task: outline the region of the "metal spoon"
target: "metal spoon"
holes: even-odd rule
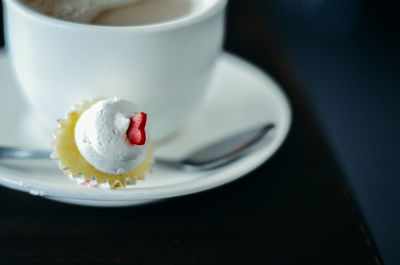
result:
[[[180,170],[200,171],[216,169],[227,165],[241,158],[265,144],[266,136],[276,126],[271,123],[261,127],[243,132],[206,146],[198,150],[182,160],[169,160],[160,158],[156,158],[156,163],[160,165]],[[51,151],[45,151],[21,148],[0,146],[0,159],[49,159]]]

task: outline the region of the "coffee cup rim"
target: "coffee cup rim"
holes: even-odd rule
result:
[[[214,2],[202,12],[176,19],[168,21],[157,23],[138,25],[125,25],[121,26],[107,25],[101,25],[69,21],[57,18],[41,13],[27,6],[19,0],[2,0],[11,6],[16,10],[32,18],[44,22],[42,21],[58,26],[91,30],[118,30],[145,31],[163,31],[187,26],[206,19],[216,14],[227,5],[228,0],[214,0]]]

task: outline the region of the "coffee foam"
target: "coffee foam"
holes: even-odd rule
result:
[[[38,11],[45,14],[58,18],[71,21],[78,22],[89,22],[95,17],[105,10],[113,8],[117,8],[143,1],[144,0],[22,0],[25,4]]]

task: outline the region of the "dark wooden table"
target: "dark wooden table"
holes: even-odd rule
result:
[[[61,204],[0,187],[0,264],[206,264],[381,264],[352,199],[343,181],[343,175],[317,124],[307,103],[301,95],[299,86],[290,76],[290,66],[285,64],[284,57],[274,45],[273,37],[258,10],[256,1],[230,1],[226,49],[248,59],[272,74],[281,84],[287,93],[293,105],[294,121],[290,135],[284,145],[274,157],[254,172],[235,182],[210,191],[140,207],[104,209],[81,207]]]

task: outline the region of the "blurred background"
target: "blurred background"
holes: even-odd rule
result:
[[[400,90],[400,32],[399,1],[337,0],[270,0],[260,2],[265,17],[268,21],[277,43],[281,48],[293,73],[318,118],[333,151],[344,172],[349,187],[384,263],[389,264],[400,264],[400,163],[399,154],[400,106],[399,102]]]
[[[246,0],[246,4],[256,6],[256,10],[262,13],[269,26],[268,32],[265,33],[284,58],[293,76],[317,117],[333,152],[343,171],[348,185],[377,248],[385,264],[400,264],[400,210],[400,161],[398,151],[400,144],[399,136],[400,124],[400,105],[398,101],[400,94],[400,25],[398,13],[400,5],[398,1],[343,0]],[[0,31],[0,46],[4,45],[3,35]],[[245,9],[232,9],[232,12],[246,12]],[[2,16],[0,24],[2,30]]]

